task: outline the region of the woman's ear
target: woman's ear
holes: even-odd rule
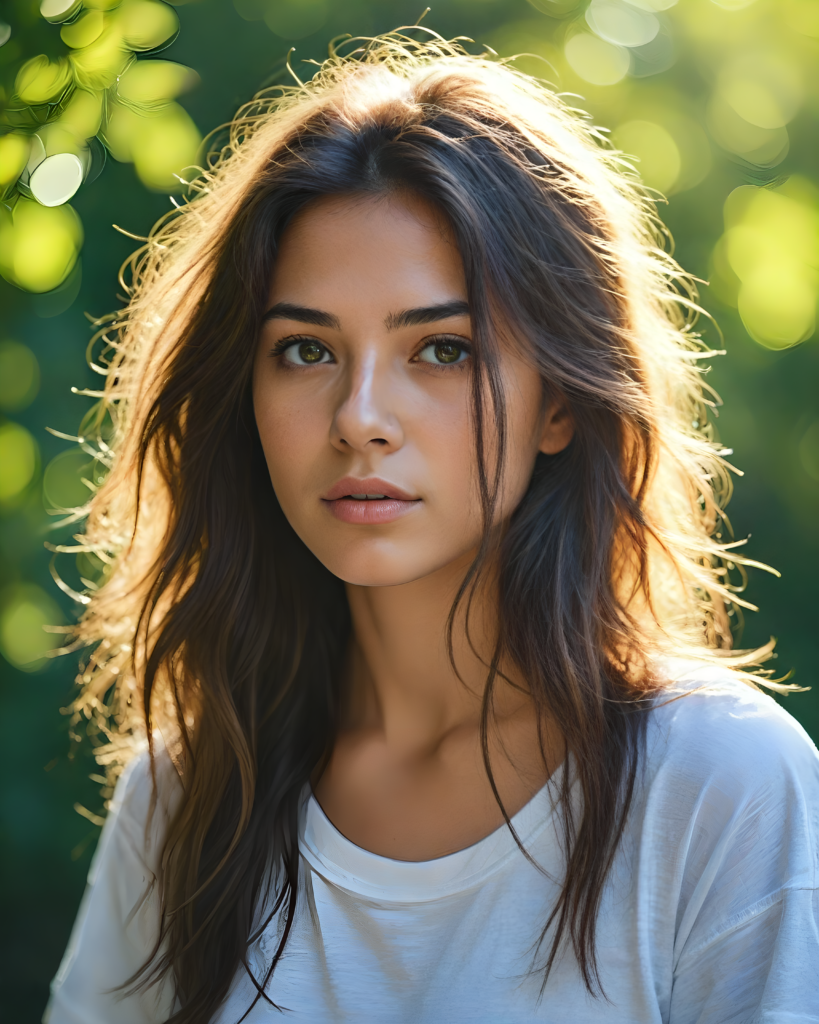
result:
[[[539,446],[539,451],[545,454],[556,454],[565,449],[573,438],[574,432],[574,420],[568,405],[563,398],[555,398],[548,403],[545,413]]]

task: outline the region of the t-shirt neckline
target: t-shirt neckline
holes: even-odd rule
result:
[[[439,899],[480,885],[487,877],[500,869],[514,856],[524,857],[506,823],[471,846],[447,855],[427,861],[401,861],[375,854],[356,845],[339,832],[326,815],[312,792],[308,791],[302,810],[300,845],[302,856],[312,870],[328,882],[357,895],[389,902],[420,902]],[[562,769],[558,769],[551,778],[511,820],[520,842],[526,849],[549,824],[556,810]]]

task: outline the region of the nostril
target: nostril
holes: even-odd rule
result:
[[[380,445],[388,445],[389,443],[387,439],[381,438],[372,438],[366,443],[372,443]],[[338,439],[338,443],[341,445],[345,445],[350,447],[354,447],[354,445],[343,437]]]

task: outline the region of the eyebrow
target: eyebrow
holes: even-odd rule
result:
[[[276,319],[285,319],[318,326],[339,330],[341,326],[339,318],[328,312],[313,308],[285,302],[281,302],[276,304],[265,313],[263,320],[267,322]]]
[[[387,330],[392,331],[407,327],[428,324],[451,318],[469,316],[469,306],[465,300],[451,300],[438,304],[412,308],[388,315],[385,320]],[[314,308],[286,302],[279,302],[265,313],[263,320],[267,322],[277,319],[287,319],[307,324],[341,330],[340,318],[331,313]]]
[[[441,320],[469,315],[469,307],[467,302],[463,300],[451,300],[443,303],[427,306],[407,309],[395,314],[389,314],[385,321],[386,328],[391,331],[406,327],[433,323]]]

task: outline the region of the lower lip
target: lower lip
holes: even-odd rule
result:
[[[392,498],[361,500],[347,497],[334,500],[326,500],[325,504],[336,518],[349,524],[378,525],[393,522],[406,515],[421,504],[421,500],[401,500]]]

